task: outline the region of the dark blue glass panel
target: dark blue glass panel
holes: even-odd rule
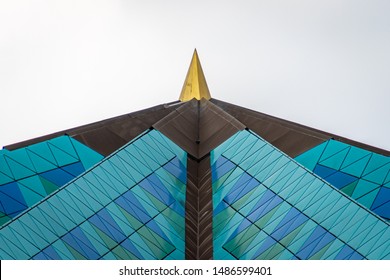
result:
[[[272,237],[268,236],[263,242],[262,244],[255,254],[254,254],[253,258],[256,258],[268,249],[273,245],[276,243],[276,239],[275,241]]]
[[[224,199],[227,203],[232,204],[259,185],[259,183],[257,180],[246,173],[243,173],[239,179]]]
[[[325,229],[320,226],[317,226],[298,252],[297,255],[302,259],[307,259],[310,257],[311,253],[313,250],[321,240],[321,239],[327,232]]]
[[[317,244],[312,251],[309,256],[310,257],[314,255],[331,242],[335,240],[335,236],[328,232],[326,232],[324,236],[318,240]]]
[[[213,171],[212,182],[214,182],[236,167],[236,165],[229,160],[222,156],[217,159],[217,160],[211,167],[212,173]]]
[[[46,172],[40,174],[42,177],[60,187],[64,185],[73,179],[74,177],[68,173],[63,170],[59,169],[54,169],[56,170],[53,170]]]
[[[217,205],[219,206],[215,207],[213,214],[215,216],[217,215],[224,210],[229,207],[229,204],[225,203],[227,202],[222,201]]]
[[[14,217],[26,209],[27,209],[27,206],[20,190],[16,182],[11,183],[0,186],[0,199],[4,213],[12,217]]]
[[[99,255],[93,248],[95,247],[93,245],[85,234],[81,229],[79,226],[70,232],[70,233],[78,243],[82,249],[87,255],[87,258],[90,259],[96,259],[100,256]]]
[[[335,258],[337,260],[342,260],[349,259],[349,258],[354,252],[354,250],[350,247],[347,245],[346,244],[340,252],[339,252]]]
[[[231,235],[226,242],[228,242],[236,237],[236,236],[247,228],[252,224],[249,220],[245,219],[238,225],[238,226]]]
[[[375,210],[378,207],[385,203],[390,201],[390,189],[385,187],[381,187],[381,188],[374,201],[371,208]],[[389,213],[388,216],[390,213],[390,211]]]
[[[32,258],[34,260],[49,260],[51,259],[42,252],[39,253]]]
[[[295,208],[291,208],[290,210],[271,234],[276,240],[280,240],[282,239],[298,227],[308,220],[308,218],[296,209]]]
[[[339,189],[359,179],[355,177],[347,174],[340,171],[339,171],[326,178],[327,183],[328,182]]]
[[[127,237],[121,232],[116,229],[107,222],[101,217],[97,214],[96,214],[89,219],[90,222],[114,240],[118,242],[122,241],[122,240]]]
[[[61,239],[74,249],[86,258],[87,258],[87,255],[82,248],[77,240],[69,233],[68,233],[61,238]]]
[[[80,162],[76,162],[76,163],[61,167],[61,168],[75,177],[79,175],[85,171],[83,164]]]
[[[117,236],[117,240],[121,240],[126,237],[125,236],[122,230],[115,221],[113,217],[111,215],[106,208],[104,208],[95,215],[97,215],[102,219],[109,230]]]
[[[390,219],[390,201],[387,202],[376,208],[375,207],[375,212],[379,215],[387,219]]]
[[[258,202],[254,208],[256,210],[252,210],[253,212],[248,215],[248,219],[253,222],[257,221],[259,219],[277,206],[283,202],[283,201],[280,197],[275,195],[272,191],[268,190],[267,190],[260,200]]]
[[[170,242],[169,238],[166,235],[161,229],[159,225],[159,224],[156,223],[155,220],[152,220],[146,224],[147,227],[157,234],[162,238],[166,240],[168,242]]]
[[[138,200],[131,191],[129,191],[124,194],[115,200],[115,203],[122,207],[124,209],[140,221],[145,224],[146,223],[151,219],[150,215],[146,213],[146,211],[143,207],[139,202]]]
[[[141,259],[145,259],[144,258],[137,248],[134,245],[130,239],[125,239],[120,245],[137,257],[137,258],[143,260]]]
[[[142,187],[142,188],[146,190],[150,193],[155,197],[166,205],[168,205],[174,202],[175,200],[172,196],[170,192],[167,190],[165,186],[157,176],[153,173],[147,178],[138,184]]]
[[[177,201],[176,201],[170,205],[169,204],[169,208],[176,212],[178,214],[182,216],[183,218],[185,215],[185,208]]]
[[[337,170],[317,164],[314,169],[313,172],[322,178],[324,178],[324,179],[333,174],[336,172],[337,172]]]
[[[177,157],[174,158],[174,159],[163,166],[164,169],[173,175],[177,178],[183,183],[185,184],[186,182],[186,169],[183,167],[182,166],[181,162],[179,161]]]
[[[54,260],[58,260],[61,259],[61,258],[54,248],[51,245],[49,246],[45,249],[44,248],[43,252],[52,259]]]
[[[362,255],[355,251],[354,251],[350,257],[349,256],[349,260],[363,260],[364,258]]]

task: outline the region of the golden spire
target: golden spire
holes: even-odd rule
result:
[[[191,62],[184,84],[181,92],[179,100],[183,102],[188,101],[194,98],[198,100],[205,98],[206,100],[210,100],[211,96],[207,85],[201,65],[198,56],[196,49],[195,50]]]

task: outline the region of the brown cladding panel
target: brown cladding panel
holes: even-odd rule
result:
[[[198,152],[197,140],[198,138],[198,103],[195,99],[185,103],[174,111],[153,125],[154,128],[158,130],[190,154],[196,156],[197,156]]]
[[[89,124],[43,136],[7,146],[5,148],[9,150],[13,150],[54,138],[63,135],[68,135],[74,138],[93,149],[105,155],[110,154],[121,147],[126,143],[130,141],[149,128],[156,122],[173,111],[177,105],[173,104],[167,104],[163,105],[160,105],[140,111]]]
[[[239,131],[245,128],[245,126],[228,114],[210,102],[204,99],[197,101],[194,99],[185,103],[153,126],[190,154],[196,158],[201,158],[207,154],[213,149]]]
[[[209,260],[213,258],[212,211],[213,213],[212,200],[211,173],[210,162],[210,157],[207,156],[199,162],[199,161],[188,156],[187,165],[187,178],[186,201],[185,209],[186,213],[185,255],[187,260]]]
[[[127,141],[120,137],[116,134],[107,129],[108,128],[102,127],[104,128],[97,129],[81,134],[74,136],[75,139],[83,143],[94,150],[105,156],[109,155],[114,151],[121,147],[127,143]]]

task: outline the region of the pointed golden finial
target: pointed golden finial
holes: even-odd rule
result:
[[[183,102],[188,101],[194,98],[198,100],[205,98],[206,100],[210,100],[211,96],[207,85],[201,65],[198,56],[196,49],[195,50],[191,62],[180,96],[179,100]]]

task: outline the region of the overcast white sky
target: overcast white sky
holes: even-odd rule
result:
[[[0,147],[6,145],[176,100],[179,96],[194,48],[197,48],[212,97],[320,129],[375,146],[390,150],[390,0],[299,0],[243,0],[237,1],[133,0],[0,0]]]

